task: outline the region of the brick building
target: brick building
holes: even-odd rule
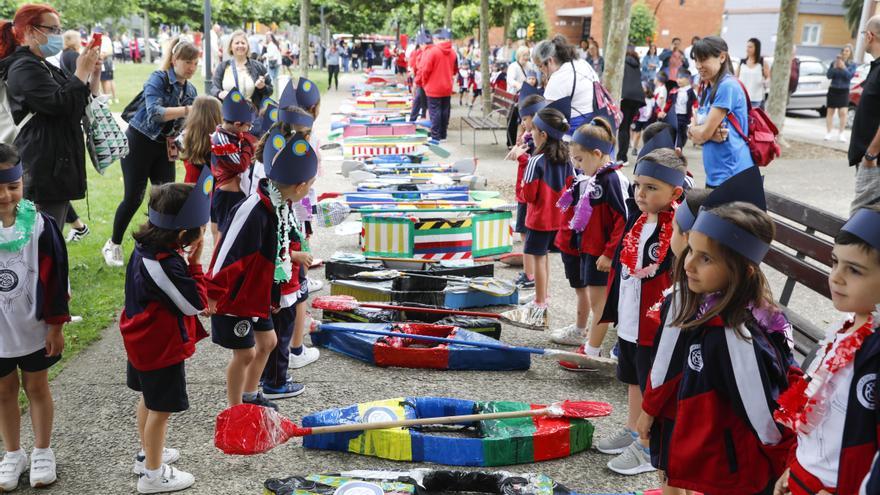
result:
[[[682,38],[686,47],[693,35],[706,36],[720,33],[724,8],[723,0],[686,0],[683,6],[679,0],[642,0],[654,11],[658,21],[656,36],[656,43],[661,47],[669,46],[673,37]],[[570,42],[575,43],[590,36],[602,40],[602,26],[603,0],[544,0],[548,24],[550,32],[563,34]]]

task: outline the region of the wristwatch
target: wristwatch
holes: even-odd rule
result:
[[[866,151],[864,155],[865,160],[869,161],[876,161],[878,157],[878,155],[873,155]]]

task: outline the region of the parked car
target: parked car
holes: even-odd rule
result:
[[[857,82],[853,79],[854,84],[851,85],[850,91],[846,125],[847,128],[852,128],[854,120],[856,108],[858,107],[863,88],[864,76],[862,79]]]
[[[818,58],[810,56],[801,56],[800,61],[800,74],[797,88],[790,98],[787,110],[816,110],[824,117],[826,110],[827,92],[831,82],[827,77],[828,66]]]

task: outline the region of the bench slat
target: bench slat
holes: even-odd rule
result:
[[[819,210],[799,201],[766,190],[766,198],[769,212],[775,213],[797,223],[807,226],[832,237],[836,235],[846,220],[830,213]]]
[[[827,281],[828,277],[828,273],[821,270],[816,267],[811,265],[788,254],[775,247],[771,248],[764,260],[766,264],[780,272],[784,275],[795,279],[800,283],[805,286],[829,299],[831,298],[830,290]]]
[[[818,238],[813,235],[804,232],[782,222],[776,221],[776,233],[775,240],[780,243],[812,259],[830,267],[831,263],[831,253],[833,248],[833,244],[823,239]]]
[[[794,330],[793,334],[795,351],[802,356],[807,356],[816,347],[818,343],[825,335],[822,329],[814,325],[809,321],[787,308],[783,307],[786,316],[789,320]]]

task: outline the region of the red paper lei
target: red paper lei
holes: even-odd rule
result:
[[[658,213],[659,242],[658,257],[657,261],[641,268],[637,267],[639,250],[639,241],[648,215],[643,212],[633,227],[623,238],[623,245],[620,256],[620,263],[628,268],[630,276],[640,279],[654,276],[668,253],[672,234],[672,219],[675,211],[665,211]]]
[[[231,143],[220,144],[216,144],[212,145],[212,153],[219,156],[224,156],[234,154],[239,152],[240,148],[238,144],[229,142]]]
[[[800,375],[778,399],[779,408],[774,413],[775,420],[794,431],[809,432],[823,414],[828,400],[826,386],[834,375],[853,361],[864,340],[873,333],[873,317],[869,317],[865,324],[843,339],[836,348],[832,357],[827,357],[838,334],[846,332],[852,327],[852,321],[846,323],[843,328],[826,340],[825,351],[819,366],[807,379]]]

